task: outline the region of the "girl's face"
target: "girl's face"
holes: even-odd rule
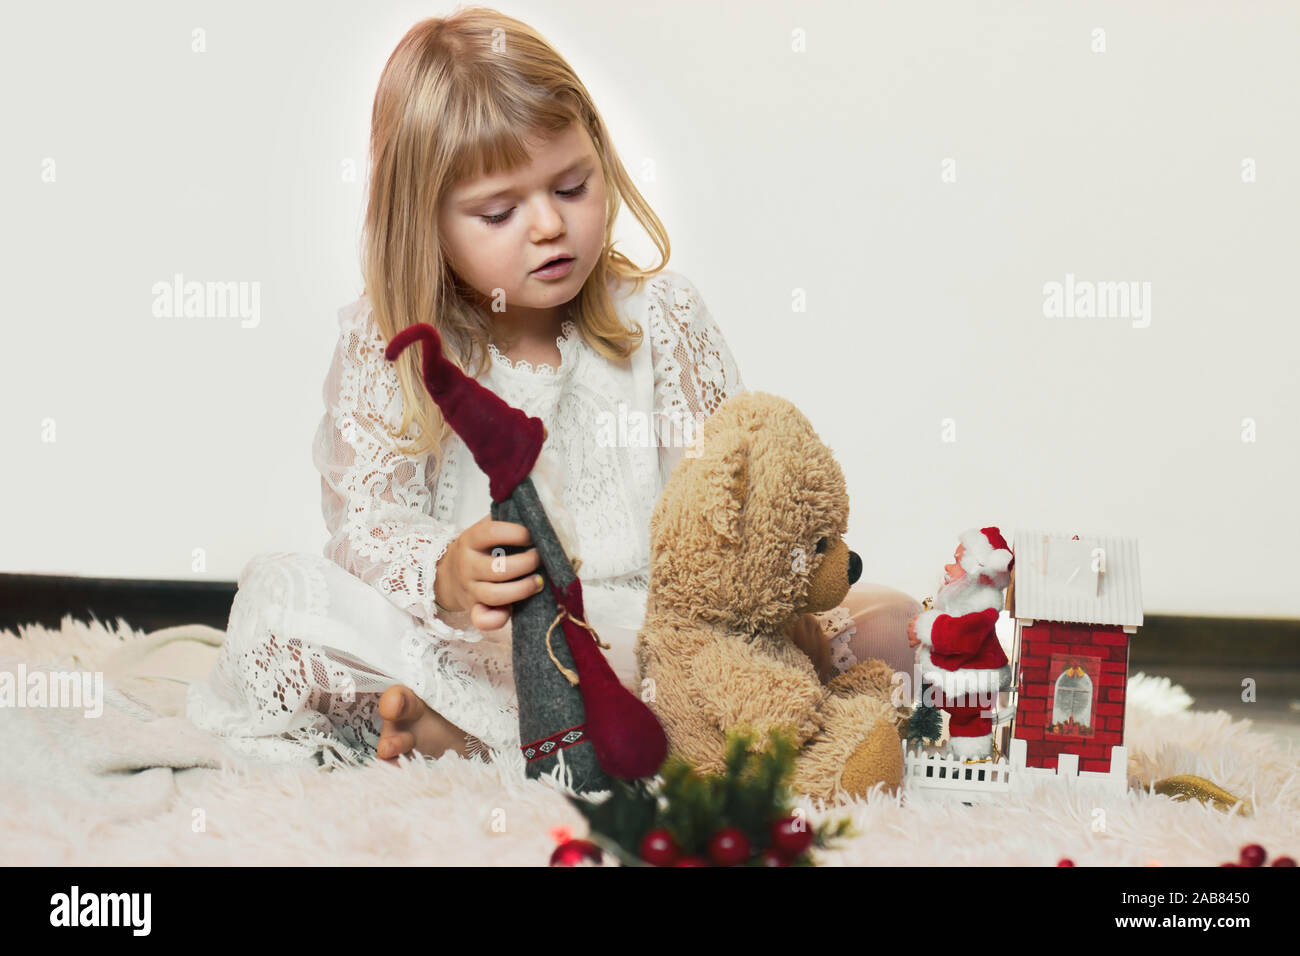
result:
[[[592,140],[583,126],[575,122],[559,134],[536,136],[530,143],[530,162],[508,174],[478,177],[461,182],[449,190],[439,212],[439,228],[448,262],[457,275],[486,299],[503,302],[504,314],[524,327],[535,325],[552,335],[563,313],[562,306],[576,296],[603,251],[606,222],[606,190],[601,165]],[[568,273],[554,279],[537,276],[536,270],[558,254],[572,258]],[[500,316],[498,304],[492,318]]]

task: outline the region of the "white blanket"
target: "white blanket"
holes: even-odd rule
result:
[[[398,864],[545,865],[559,827],[585,836],[585,822],[563,796],[544,782],[503,779],[491,765],[458,757],[332,769],[278,767],[248,762],[187,722],[183,708],[186,682],[206,674],[224,634],[196,625],[144,635],[119,622],[117,630],[65,619],[61,632],[34,627],[0,633],[0,674],[62,669],[104,673],[103,712],[94,718],[75,708],[0,706],[0,863],[58,865],[353,865]],[[819,857],[828,865],[878,864],[1053,865],[1064,855],[1081,865],[1211,865],[1236,857],[1240,845],[1259,841],[1271,852],[1300,856],[1300,769],[1294,749],[1224,713],[1193,713],[1187,695],[1165,680],[1136,676],[1130,681],[1127,736],[1131,774],[1144,781],[1180,773],[1196,773],[1253,802],[1252,816],[1132,790],[1124,798],[1100,802],[1048,788],[1003,807],[925,807],[880,793],[825,809],[800,801],[813,821],[848,813],[860,835]],[[1105,827],[1096,828],[1100,804]]]

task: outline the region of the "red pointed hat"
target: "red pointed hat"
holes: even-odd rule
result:
[[[488,476],[493,501],[503,501],[532,470],[545,440],[545,429],[541,420],[511,406],[490,390],[460,370],[443,355],[439,333],[429,323],[418,323],[399,332],[386,347],[385,358],[393,362],[414,340],[423,339],[422,372],[425,385],[449,425],[467,445],[480,469]]]

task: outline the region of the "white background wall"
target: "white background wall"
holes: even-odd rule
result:
[[[795,400],[843,463],[852,499],[849,542],[865,559],[864,577],[926,596],[964,527],[992,524],[1138,536],[1147,613],[1300,615],[1295,576],[1300,389],[1295,275],[1300,245],[1300,5],[1292,3],[738,3],[677,0],[644,5],[548,1],[499,4],[549,37],[593,91],[627,166],[671,232],[674,268],[694,279],[734,350],[748,385]],[[357,298],[369,111],[380,69],[405,30],[450,4],[326,2],[108,5],[84,2],[24,4],[7,11],[0,47],[5,133],[0,159],[6,292],[0,413],[5,455],[0,570],[140,577],[233,579],[249,556],[263,550],[318,550],[326,539],[310,449],[339,307]],[[152,286],[179,273],[189,280],[261,283],[260,320],[154,318]],[[1076,279],[1151,283],[1150,326],[1122,318],[1045,318],[1043,285]],[[648,264],[650,246],[625,216],[622,247]],[[206,31],[206,53],[191,52],[193,30]],[[807,312],[792,311],[793,289],[806,290]],[[1255,161],[1256,182],[1242,182],[1245,159]]]

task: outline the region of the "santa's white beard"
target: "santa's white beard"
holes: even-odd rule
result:
[[[935,596],[935,608],[951,615],[956,616],[992,608],[1001,609],[1004,603],[1002,591],[995,587],[979,584],[979,577],[967,573],[959,579],[941,584]]]

